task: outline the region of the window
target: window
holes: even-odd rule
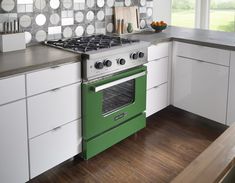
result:
[[[194,27],[207,29],[223,31],[230,32],[235,32],[235,0],[172,0],[172,25],[192,28]]]
[[[235,30],[235,0],[211,0],[210,7],[210,18],[209,22],[210,22],[209,28],[212,30],[217,30],[229,32],[234,32]]]
[[[196,0],[173,0],[172,3],[172,25],[184,27],[191,27],[191,28],[195,27],[195,14]]]

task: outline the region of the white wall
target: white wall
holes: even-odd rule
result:
[[[158,21],[162,20],[169,24],[171,23],[171,1],[173,0],[153,0],[153,19],[154,21]]]

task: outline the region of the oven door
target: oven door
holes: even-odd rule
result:
[[[143,66],[138,68],[133,69],[108,78],[91,83],[83,84],[82,88],[83,94],[83,135],[85,141],[100,134],[123,123],[128,120],[144,112],[146,107],[146,68],[147,67]]]

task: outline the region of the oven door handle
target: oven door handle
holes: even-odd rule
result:
[[[111,87],[117,85],[131,80],[136,79],[145,75],[146,75],[146,71],[142,72],[137,74],[135,74],[131,76],[120,79],[109,83],[105,84],[95,87],[93,87],[93,90],[96,92],[98,92]]]

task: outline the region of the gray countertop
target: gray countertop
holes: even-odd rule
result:
[[[153,31],[147,31],[140,33],[130,35],[127,37],[134,39],[138,39],[156,44],[161,42],[174,40],[179,41],[207,46],[224,49],[235,50],[235,33],[224,32],[218,31],[214,31],[198,29],[183,28],[171,26],[169,26],[166,30],[160,33],[156,33]]]
[[[81,55],[70,52],[57,49],[42,45],[38,45],[36,46],[32,46],[24,50],[6,53],[0,53],[0,77],[4,77],[16,74],[27,72],[38,69],[49,67],[60,64],[72,62],[81,60]],[[179,28],[180,27],[169,26],[166,30],[160,33],[156,33],[150,30],[139,33],[123,36],[133,39],[139,39],[143,41],[151,42],[152,44],[156,44],[162,42],[174,40],[190,43],[213,47],[218,48],[231,50],[235,50],[235,33],[230,33],[197,29]]]
[[[31,71],[34,70],[53,66],[57,65],[81,60],[80,56],[82,56],[80,54],[76,54],[71,52],[61,50],[43,45],[38,45],[34,46],[31,46],[24,50],[17,51],[5,53],[0,53],[0,77],[6,77],[11,75],[18,74]]]

